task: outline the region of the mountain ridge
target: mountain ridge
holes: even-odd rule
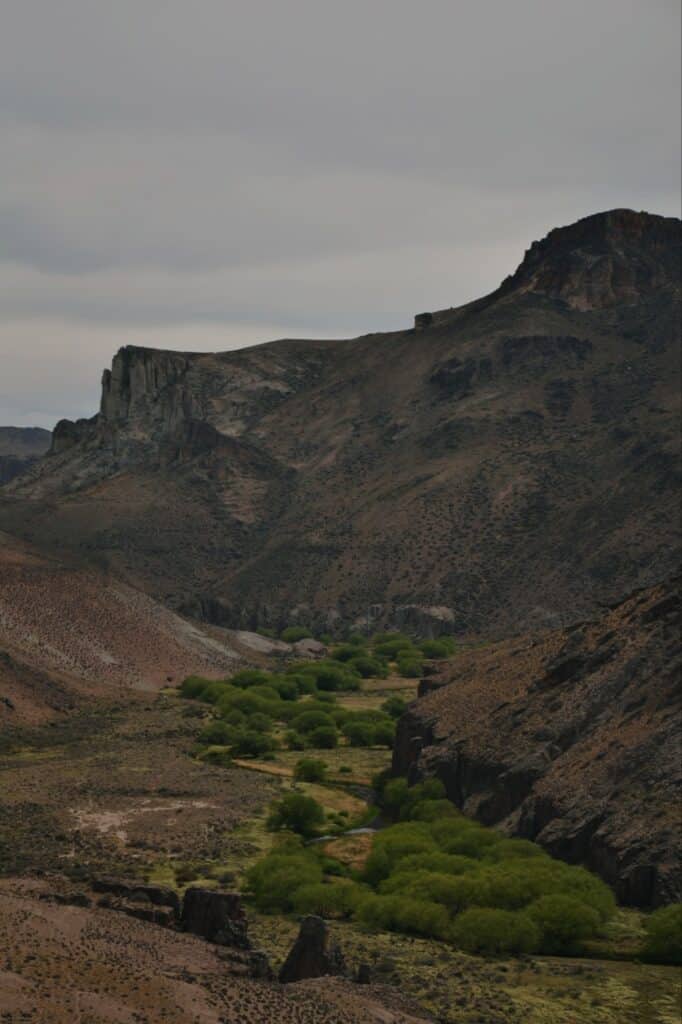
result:
[[[121,348],[103,379],[101,411],[93,420],[57,424],[51,454],[6,490],[0,520],[6,530],[23,517],[30,540],[47,531],[46,543],[91,549],[110,560],[114,569],[173,608],[231,627],[278,626],[298,619],[325,629],[355,622],[418,622],[425,631],[493,634],[558,625],[664,576],[679,537],[673,523],[674,483],[680,468],[677,442],[680,221],[616,209],[555,230],[528,250],[517,270],[492,294],[456,309],[418,315],[411,329],[331,342],[287,339],[226,353],[180,353],[133,347]],[[541,582],[534,601],[525,584],[528,568]],[[129,510],[113,525],[110,509],[124,504]],[[39,503],[48,501],[54,514],[46,525]]]

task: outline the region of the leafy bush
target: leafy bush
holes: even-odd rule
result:
[[[677,903],[657,910],[650,914],[644,923],[647,937],[643,950],[643,956],[647,959],[665,963],[682,964],[682,903]]]
[[[273,676],[270,681],[270,685],[277,693],[281,700],[293,702],[297,700],[299,695],[299,687],[295,677],[284,677]]]
[[[298,914],[314,914],[327,918],[342,918],[351,916],[361,901],[364,892],[354,883],[348,880],[343,879],[337,882],[329,883],[313,883],[303,886],[297,890],[292,900],[294,909]]]
[[[320,727],[331,727],[336,731],[334,720],[326,712],[318,710],[312,710],[299,713],[291,722],[291,727],[296,731],[304,734],[309,733]]]
[[[381,707],[382,712],[394,719],[398,719],[403,715],[407,708],[407,704],[403,699],[396,695],[393,695],[385,700]]]
[[[296,763],[294,771],[294,778],[298,780],[313,783],[320,782],[324,782],[326,778],[327,767],[325,762],[321,760],[312,758],[303,758]]]
[[[383,641],[375,644],[373,651],[376,656],[392,660],[396,659],[400,654],[404,652],[408,654],[420,655],[419,649],[415,648],[410,639],[406,637],[401,637],[398,635],[395,639]]]
[[[574,953],[580,951],[582,942],[596,933],[599,927],[600,919],[598,912],[590,906],[571,896],[560,894],[542,896],[528,907],[528,913],[542,933],[542,951],[549,953]]]
[[[234,686],[242,688],[258,685],[265,685],[270,683],[271,679],[271,675],[267,672],[257,669],[243,669],[234,674],[230,679],[230,683]]]
[[[397,820],[400,816],[401,809],[407,802],[409,789],[407,780],[403,778],[397,778],[388,781],[383,787],[382,792],[382,803],[385,810],[393,819]]]
[[[423,669],[424,663],[422,658],[416,657],[412,654],[408,653],[403,653],[397,659],[397,667],[399,674],[405,678],[421,678],[423,674]]]
[[[341,723],[341,731],[348,740],[351,746],[362,747],[377,745],[383,745],[392,746],[395,733],[395,722],[389,716],[378,711],[347,712]]]
[[[455,650],[455,645],[451,638],[446,638],[441,638],[422,641],[419,645],[419,647],[424,656],[431,659],[441,659],[451,656]]]
[[[537,951],[540,945],[541,934],[537,926],[527,914],[487,908],[472,908],[461,913],[456,919],[450,930],[449,937],[454,944],[470,953],[476,953],[488,955],[525,954]]]
[[[332,659],[343,663],[347,662],[363,653],[367,653],[362,639],[359,643],[354,643],[348,642],[333,648],[330,655]]]
[[[323,824],[325,819],[323,808],[316,800],[301,793],[295,792],[289,792],[274,804],[272,811],[267,820],[267,827],[272,830],[285,828],[305,837],[309,837],[315,834],[317,827]]]
[[[401,894],[389,896],[368,896],[359,905],[358,915],[362,923],[370,927],[398,931],[439,938],[445,938],[449,927],[449,915],[444,907],[430,901],[406,897]]]
[[[234,729],[230,727],[227,723],[221,720],[215,720],[205,727],[199,735],[198,741],[205,744],[228,745],[231,741],[234,733]]]
[[[322,880],[322,868],[320,862],[314,855],[294,846],[284,847],[274,851],[256,863],[247,873],[247,883],[253,893],[256,905],[261,910],[267,912],[288,912],[293,910],[293,899],[298,889]]]
[[[274,723],[271,717],[260,712],[257,712],[248,717],[247,722],[247,726],[249,730],[254,730],[258,732],[269,732],[272,730]]]
[[[304,639],[312,637],[312,634],[310,630],[301,626],[291,626],[284,629],[280,634],[280,639],[285,642],[292,644]]]
[[[349,667],[363,678],[373,678],[371,677],[385,678],[388,674],[388,670],[385,661],[379,659],[366,654],[357,654],[347,662]]]
[[[294,730],[289,730],[285,733],[284,742],[289,750],[301,751],[305,749],[305,740],[303,736]]]
[[[331,725],[322,725],[317,727],[308,734],[308,742],[311,747],[317,749],[335,749],[338,745],[338,731],[332,723]]]
[[[275,744],[273,739],[265,733],[246,728],[246,729],[235,730],[230,746],[230,751],[233,756],[250,756],[257,757],[267,753],[275,749]]]
[[[189,676],[182,681],[179,689],[182,696],[189,699],[198,699],[209,681],[202,677],[194,676]]]
[[[358,720],[351,720],[343,723],[342,728],[342,733],[348,740],[351,746],[356,747],[368,747],[374,745],[375,727],[371,722]]]

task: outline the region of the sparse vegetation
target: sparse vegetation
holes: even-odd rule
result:
[[[682,903],[677,903],[654,911],[647,919],[645,925],[647,936],[642,955],[647,959],[662,963],[682,964]]]

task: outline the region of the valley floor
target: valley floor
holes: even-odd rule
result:
[[[113,704],[94,705],[60,724],[14,734],[0,749],[0,964],[0,1020],[5,1024],[22,1022],[104,1024],[247,1024],[251,1021],[309,1024],[406,1024],[429,1019],[462,1024],[679,1024],[679,970],[626,960],[535,958],[492,961],[467,956],[441,943],[388,933],[369,934],[350,922],[331,925],[351,968],[367,962],[377,983],[366,987],[329,979],[286,987],[248,979],[226,949],[91,905],[75,906],[54,901],[77,892],[90,899],[89,880],[98,874],[120,874],[184,887],[188,884],[238,886],[242,873],[272,842],[264,826],[269,801],[290,779],[298,753],[281,750],[271,762],[243,761],[229,769],[195,761],[190,754],[206,709],[166,693],[154,698],[136,695]],[[343,748],[316,753],[330,763],[332,783],[315,794],[331,813],[345,808],[351,817],[362,812],[361,794],[372,774],[388,763],[388,750]],[[276,970],[298,931],[296,920],[248,912],[253,943],[267,953]],[[341,699],[370,707],[401,686],[409,698],[411,683],[386,680]],[[333,855],[347,859],[362,855],[363,836],[333,840]],[[621,922],[627,950],[627,934],[637,927],[636,915]]]

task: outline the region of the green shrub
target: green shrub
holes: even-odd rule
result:
[[[418,935],[445,938],[449,928],[449,914],[443,906],[429,901],[401,896],[369,896],[360,902],[358,913],[361,922],[367,927],[405,932]]]
[[[528,907],[528,914],[538,927],[542,935],[541,948],[544,953],[573,953],[580,952],[584,940],[593,936],[599,928],[600,920],[598,912],[590,906],[571,896],[560,894],[543,896]]]
[[[259,861],[247,872],[247,882],[259,910],[267,912],[289,912],[293,910],[293,900],[299,888],[322,880],[322,868],[317,858],[303,850],[285,846],[281,850],[276,850]]]
[[[372,677],[385,678],[388,674],[388,669],[384,661],[366,654],[355,655],[347,663],[349,667],[363,678],[374,678]]]
[[[301,711],[291,722],[291,728],[300,733],[307,734],[320,727],[331,727],[336,731],[335,723],[332,717],[324,711],[317,710]]]
[[[361,640],[360,643],[354,643],[348,642],[332,649],[330,656],[333,660],[344,663],[349,661],[354,658],[358,657],[362,653],[366,653],[364,646],[364,641]]]
[[[327,767],[324,761],[312,758],[305,758],[298,761],[295,766],[294,775],[295,779],[311,783],[324,782],[326,778],[327,771]]]
[[[439,821],[446,817],[454,818],[458,816],[457,810],[449,800],[444,798],[440,799],[430,799],[417,802],[412,809],[409,815],[410,820],[417,820],[430,822]]]
[[[220,681],[206,681],[198,696],[201,701],[212,704],[218,704],[225,695],[229,693],[234,689],[228,683]]]
[[[527,914],[487,908],[472,908],[461,913],[456,919],[449,932],[449,937],[454,944],[470,953],[489,955],[527,954],[538,950],[540,943],[540,932],[536,924]]]
[[[294,702],[298,699],[299,693],[299,688],[295,677],[281,677],[273,676],[269,684],[277,693],[280,699],[284,701]]]
[[[198,742],[205,744],[229,745],[234,734],[234,729],[224,721],[220,720],[215,720],[205,727],[198,736]]]
[[[355,720],[351,720],[343,723],[341,729],[342,733],[348,740],[352,747],[368,747],[374,745],[375,727],[371,722]]]
[[[408,797],[409,790],[406,778],[396,778],[385,783],[381,792],[383,806],[387,813],[395,820],[399,818],[402,807],[406,804]]]
[[[338,733],[336,727],[333,725],[321,725],[311,731],[308,735],[308,742],[311,747],[315,749],[335,749],[338,745]]]
[[[657,910],[650,914],[645,921],[645,928],[647,935],[646,941],[642,952],[645,959],[674,964],[682,964],[682,903],[677,903]]]
[[[345,667],[330,661],[319,661],[315,668],[315,679],[318,689],[324,691],[356,691],[361,687],[358,674]]]
[[[313,883],[303,886],[297,890],[292,900],[294,909],[298,914],[313,914],[328,918],[341,918],[350,917],[361,901],[363,893],[359,886],[348,880],[341,880],[333,883]]]
[[[397,669],[399,674],[405,678],[421,678],[423,675],[423,661],[419,659],[409,656],[405,656],[397,658]]]
[[[289,730],[285,733],[284,740],[287,749],[297,751],[301,751],[305,749],[305,740],[303,736],[294,730]]]
[[[390,720],[377,723],[374,728],[374,732],[373,745],[386,746],[389,750],[392,749],[395,739],[396,728],[394,720]]]
[[[403,715],[407,708],[407,704],[403,699],[396,695],[393,695],[385,700],[381,706],[381,710],[392,718],[397,719]]]
[[[411,638],[404,634],[399,632],[384,632],[375,634],[372,638],[372,642],[375,647],[378,645],[386,643],[399,643],[405,646],[411,646],[413,642]]]
[[[454,653],[455,645],[449,638],[441,638],[422,641],[419,645],[419,648],[426,658],[433,659],[440,659],[449,657]]]
[[[234,674],[230,679],[230,683],[234,686],[242,688],[258,685],[265,685],[270,683],[271,679],[270,673],[257,669],[243,669]]]
[[[299,626],[290,626],[281,631],[280,639],[288,643],[293,644],[300,640],[312,637],[312,632],[305,627]]]
[[[246,729],[235,730],[230,746],[230,751],[233,756],[250,756],[257,757],[267,753],[275,749],[275,743],[273,739],[265,733],[246,728]]]
[[[317,827],[323,824],[325,819],[323,808],[316,800],[301,793],[291,792],[286,794],[273,805],[273,809],[267,820],[267,827],[272,830],[285,828],[305,837],[314,835]]]
[[[194,676],[187,676],[182,682],[179,689],[182,696],[189,699],[195,699],[199,698],[204,689],[208,685],[209,681],[202,677]]]
[[[272,718],[260,712],[257,712],[248,717],[247,722],[247,729],[259,732],[269,732],[272,730],[274,723]]]
[[[478,871],[480,867],[479,862],[470,858],[439,852],[429,852],[410,855],[401,859],[396,869],[396,877],[399,872],[410,876],[419,871],[424,871],[440,873],[456,876],[472,871]]]
[[[373,651],[376,656],[390,660],[394,660],[402,654],[407,655],[411,654],[415,656],[419,657],[420,653],[419,649],[415,648],[409,638],[404,637],[401,639],[396,639],[382,642],[375,644]]]
[[[359,711],[357,712],[347,712],[341,723],[341,731],[348,740],[351,746],[358,747],[381,745],[392,746],[395,733],[395,722],[387,715],[379,711]]]
[[[236,726],[244,726],[247,720],[246,716],[243,712],[236,708],[235,708],[221,714],[221,721],[227,725]]]

